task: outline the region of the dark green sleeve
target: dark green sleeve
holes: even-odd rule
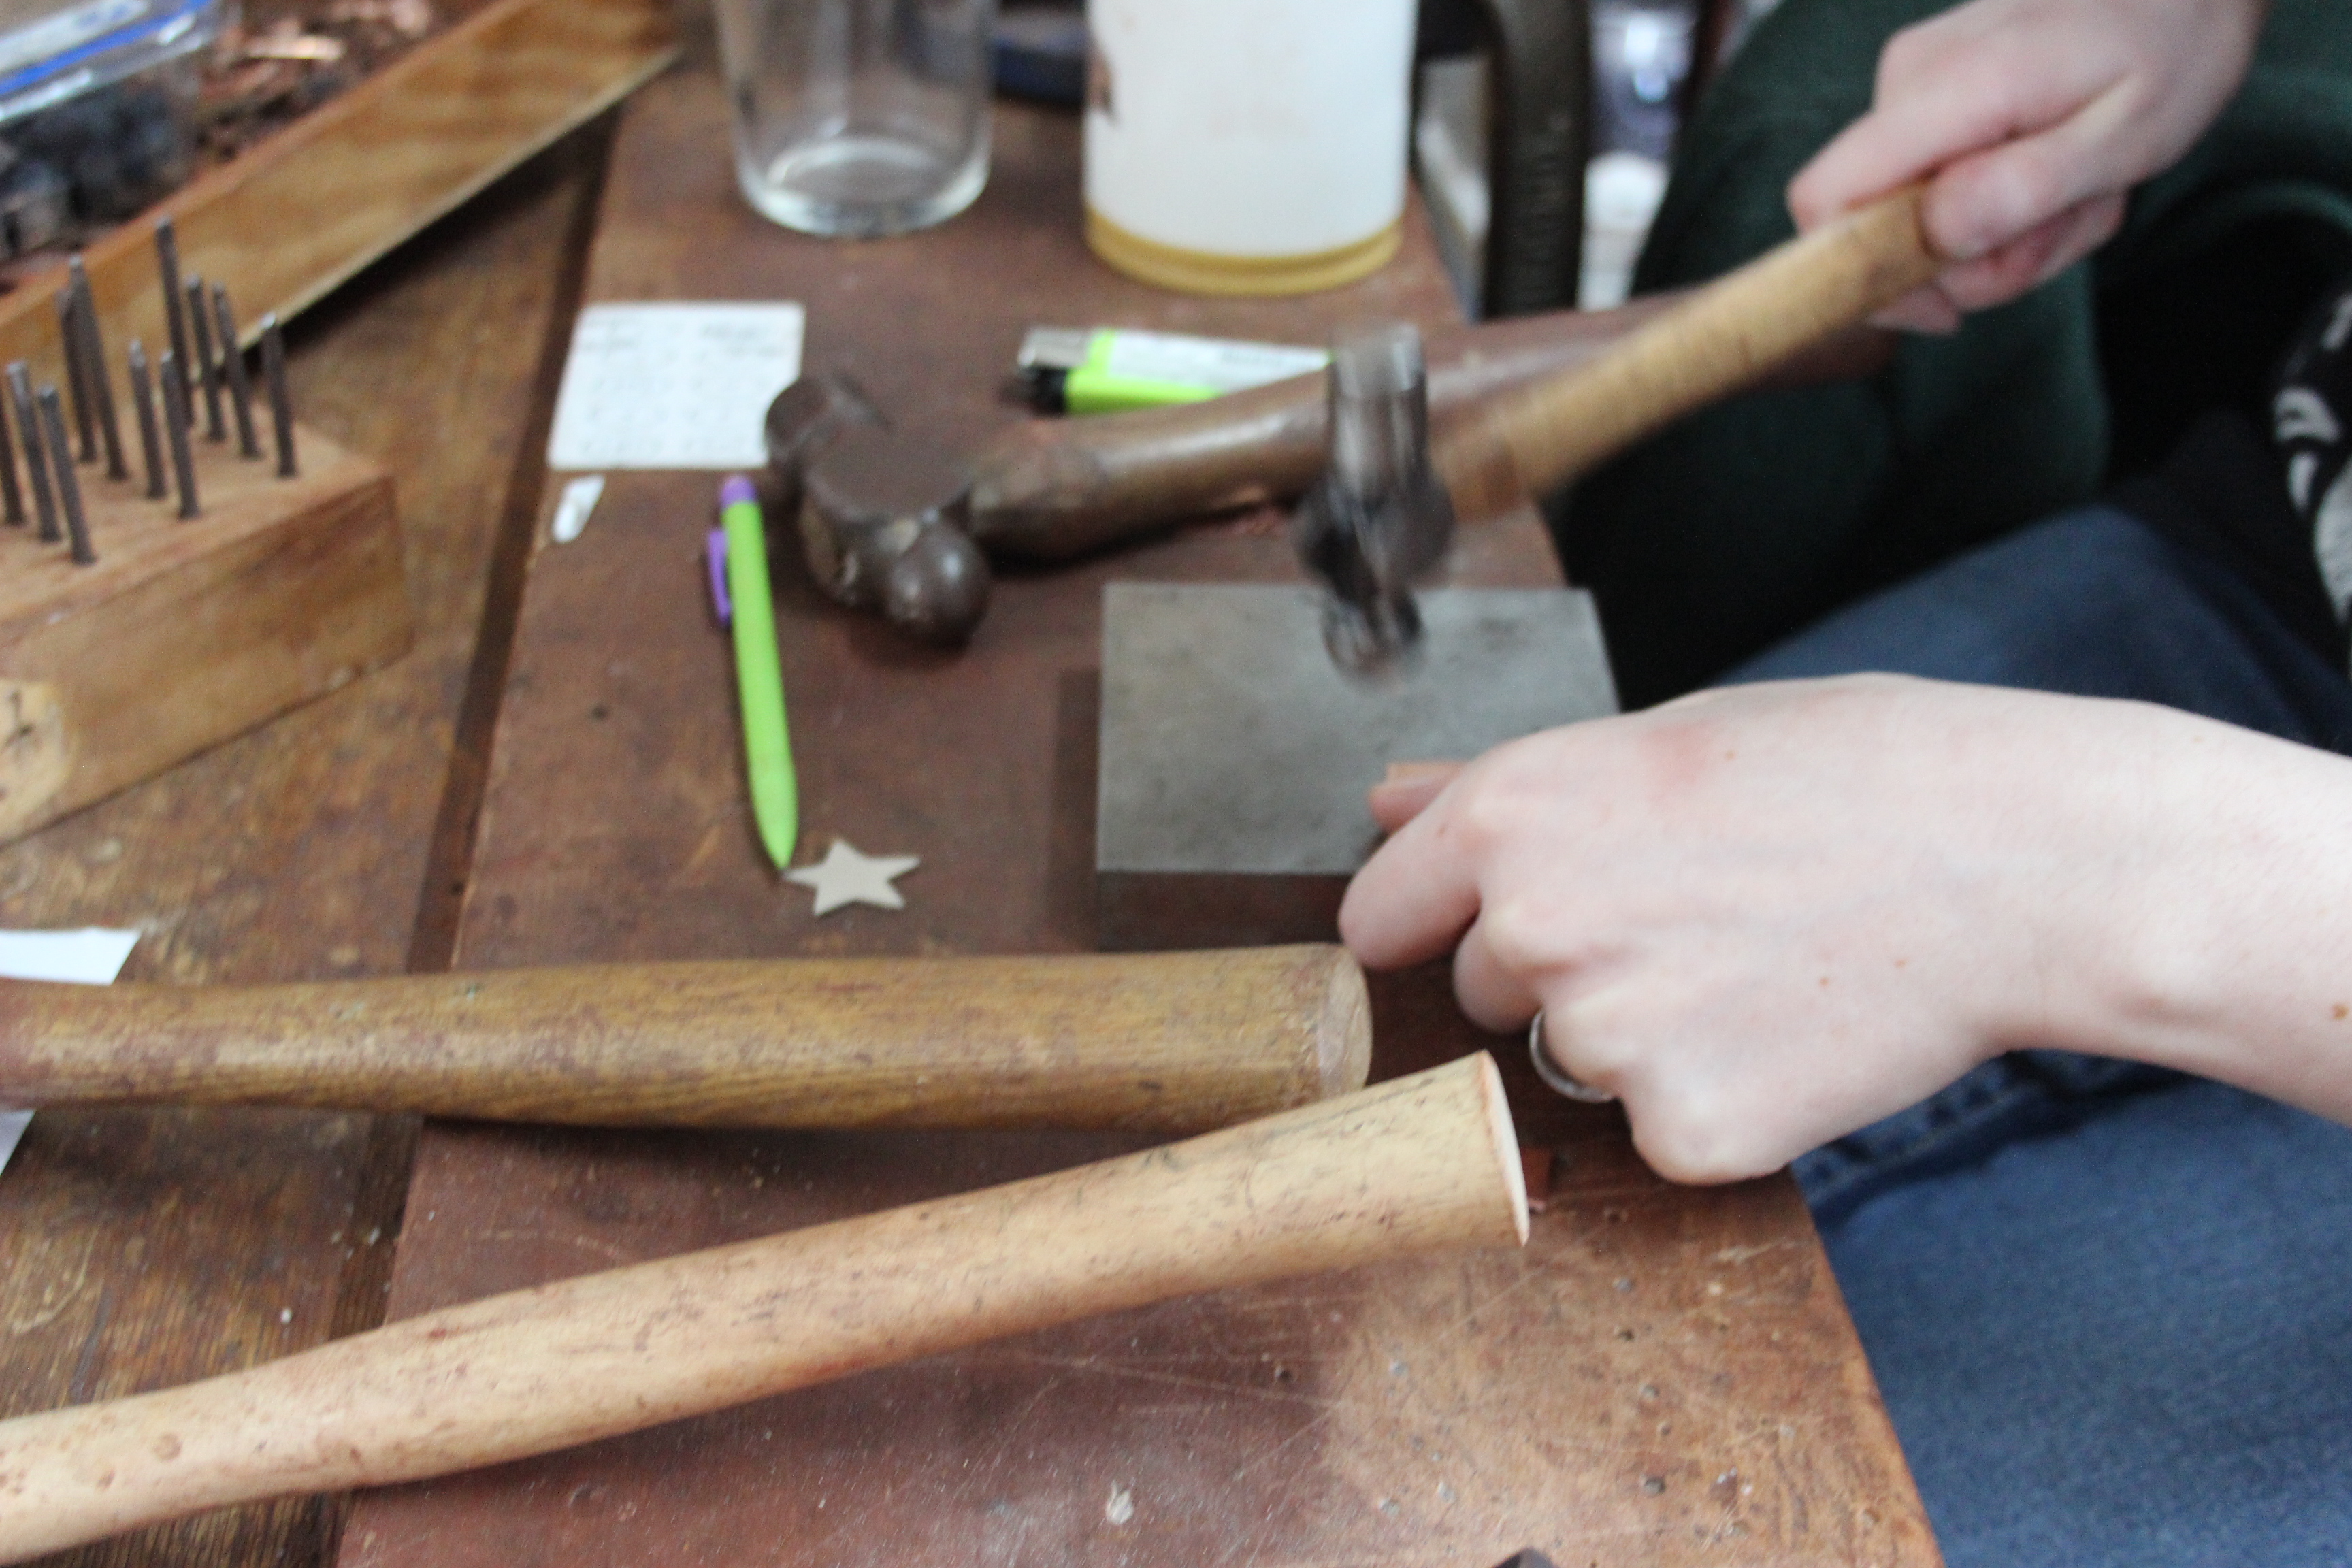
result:
[[[1688,689],[1838,605],[1976,543],[2095,496],[2117,450],[2138,455],[2162,444],[2165,424],[2250,391],[2308,291],[2352,256],[2352,8],[2336,0],[2278,0],[2247,89],[2189,158],[2138,193],[2125,232],[2098,258],[2010,306],[1974,316],[1950,338],[1906,338],[1890,369],[1868,382],[1747,395],[1686,420],[1589,479],[1554,514],[1570,574],[1598,595],[1626,703],[1642,706]],[[1694,284],[1720,274],[1791,235],[1785,186],[1822,145],[1867,108],[1878,50],[1897,28],[1943,7],[1916,0],[1784,0],[1706,95],[1678,148],[1674,178],[1636,275],[1638,291]],[[2111,398],[2105,364],[2128,364],[2135,391]],[[2299,237],[2283,258],[2275,231],[2283,223]],[[2210,320],[2183,331],[2182,302]]]

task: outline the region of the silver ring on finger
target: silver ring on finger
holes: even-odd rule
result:
[[[1565,1098],[1585,1103],[1600,1104],[1612,1102],[1617,1096],[1582,1081],[1560,1068],[1549,1054],[1544,1044],[1545,1014],[1538,1009],[1531,1022],[1528,1037],[1529,1052],[1534,1071],[1542,1083]]]

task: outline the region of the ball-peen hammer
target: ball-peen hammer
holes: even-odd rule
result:
[[[1356,1089],[1366,1079],[1370,1028],[1362,973],[1342,948],[1314,945],[1150,954],[712,962],[503,971],[265,986],[73,985],[0,981],[0,1104],[25,1108],[72,1103],[270,1104],[579,1124],[792,1128],[1056,1126],[1196,1132]]]
[[[1011,1334],[1187,1295],[1460,1247],[1507,1247],[1525,1242],[1529,1223],[1519,1153],[1494,1063],[1482,1055],[1342,1098],[1185,1142],[991,1189],[513,1292],[430,1313],[204,1383],[0,1422],[0,1562],[14,1562],[205,1509],[291,1493],[392,1484],[535,1455]]]
[[[1302,560],[1331,589],[1325,639],[1342,666],[1373,669],[1407,651],[1420,632],[1411,584],[1443,555],[1455,523],[1504,515],[1537,500],[1676,418],[1761,381],[1778,366],[1930,281],[1945,268],[1920,226],[1921,186],[1907,187],[1781,246],[1675,303],[1583,363],[1471,406],[1440,429],[1433,447],[1419,341],[1410,328],[1375,327],[1341,335],[1329,378],[1331,459],[1295,525]]]
[[[1055,563],[1115,546],[1207,513],[1297,497],[1323,472],[1328,452],[1327,377],[1321,371],[1195,404],[1078,418],[1032,418],[1006,426],[970,456],[951,456],[899,429],[846,373],[830,369],[805,375],[778,396],[765,417],[770,513],[799,533],[813,581],[833,599],[877,612],[922,640],[956,644],[973,633],[988,605],[991,559]],[[1606,310],[1555,312],[1441,330],[1428,339],[1428,402],[1436,418],[1586,361],[1674,305],[1678,296],[1660,295]],[[1891,335],[1859,327],[1830,337],[1775,370],[1769,380],[1802,385],[1868,374],[1884,363]]]

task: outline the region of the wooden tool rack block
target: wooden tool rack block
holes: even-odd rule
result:
[[[306,425],[395,471],[418,646],[394,665],[0,849],[0,923],[14,928],[142,927],[125,978],[178,984],[257,983],[443,969],[463,859],[457,824],[470,823],[488,723],[468,703],[478,656],[505,637],[483,632],[486,605],[511,606],[494,564],[528,539],[542,449],[552,383],[543,373],[567,340],[607,138],[577,135],[365,278],[289,345]],[[407,1120],[288,1111],[153,1110],[44,1110],[0,1180],[0,1415],[15,1415],[198,1380],[290,1353],[380,1321],[413,1134]],[[302,1498],[211,1514],[58,1558],[56,1568],[316,1568],[331,1558],[341,1500]]]
[[[0,526],[0,843],[15,838],[326,692],[408,651],[414,634],[392,479],[381,466],[298,427],[299,476],[278,479],[273,459],[243,459],[229,443],[194,441],[202,516],[182,521],[172,500],[148,500],[139,481],[107,481],[95,465],[78,471],[97,563],[75,564],[66,545],[39,543],[34,526]]]
[[[1491,1047],[1500,1056],[1523,1142],[1558,1154],[1550,1198],[1527,1248],[1407,1260],[1170,1303],[950,1354],[540,1458],[360,1496],[341,1542],[346,1568],[755,1563],[797,1568],[866,1563],[1486,1567],[1531,1544],[1560,1563],[1934,1564],[1929,1531],[1801,1197],[1787,1178],[1707,1190],[1671,1187],[1642,1167],[1617,1111],[1573,1106],[1535,1085],[1523,1052],[1464,1023],[1439,965],[1375,979],[1375,1079]],[[730,658],[700,582],[716,475],[615,472],[583,536],[537,552],[525,586],[458,938],[457,966],[771,954],[1057,952],[1098,945],[1092,851],[1102,588],[1110,580],[1297,581],[1277,513],[1261,509],[1051,571],[1008,570],[970,647],[930,650],[826,599],[779,550],[776,608],[801,786],[803,861],[843,835],[867,853],[919,853],[901,912],[850,908],[824,919],[762,859],[746,810]],[[1449,319],[1452,299],[1417,212],[1397,263],[1349,289],[1293,300],[1194,300],[1112,275],[1083,248],[1076,117],[1000,102],[990,185],[969,212],[922,235],[836,245],[789,234],[751,215],[732,186],[723,89],[706,41],[624,110],[588,275],[590,300],[802,300],[809,309],[805,369],[848,368],[902,428],[966,448],[1019,414],[996,393],[1027,326],[1100,323],[1311,343],[1354,318]],[[388,1305],[394,1319],[489,1293],[1048,1172],[1137,1146],[1109,1134],[656,1133],[426,1125]],[[1466,537],[1456,581],[1493,586],[1557,583],[1548,544],[1531,523]],[[1196,936],[1211,911],[1162,910]]]

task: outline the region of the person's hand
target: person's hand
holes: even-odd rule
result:
[[[1930,244],[1956,265],[1881,316],[1882,324],[1949,331],[1964,312],[2011,300],[2096,247],[2119,226],[2128,188],[2172,163],[2218,115],[2247,69],[2265,0],[1973,0],[1895,35],[1881,55],[1871,110],[1832,142],[1790,184],[1789,204],[1801,229],[1810,229],[1911,181],[1932,175],[1923,216]]]
[[[2352,1026],[2328,999],[2352,995],[2352,765],[2325,754],[2152,706],[1879,677],[1721,689],[1637,715],[1570,726],[1500,747],[1465,768],[1395,775],[1374,792],[1374,811],[1397,832],[1354,879],[1339,914],[1342,938],[1370,968],[1397,967],[1454,952],[1454,985],[1465,1013],[1489,1029],[1521,1028],[1540,1006],[1549,1054],[1570,1073],[1623,1100],[1639,1151],[1664,1175],[1690,1182],[1744,1178],[1918,1100],[2002,1049],[2045,1045],[2135,1057],[2226,1078],[2341,1116],[2352,1111]]]

